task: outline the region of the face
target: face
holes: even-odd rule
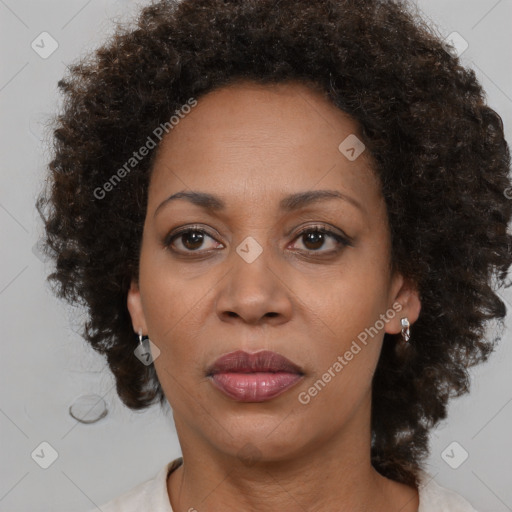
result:
[[[162,141],[151,177],[141,251],[139,280],[133,282],[127,300],[135,333],[141,329],[161,351],[154,363],[163,389],[172,409],[181,445],[200,444],[228,456],[237,456],[249,442],[263,459],[284,458],[317,449],[337,435],[368,433],[372,378],[379,356],[384,333],[400,333],[400,318],[407,316],[412,325],[420,311],[416,292],[408,287],[400,275],[390,273],[390,237],[385,204],[367,150],[357,156],[358,124],[315,91],[301,84],[259,85],[241,81],[205,95]],[[266,350],[281,354],[300,368],[301,373],[286,390],[268,400],[242,401],[229,396],[214,385],[207,371],[220,356],[238,350],[251,353]],[[167,199],[179,192],[209,194],[213,199],[179,197]]]

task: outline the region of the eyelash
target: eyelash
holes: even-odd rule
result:
[[[352,245],[350,237],[343,236],[323,226],[307,226],[299,231],[295,236],[294,241],[298,239],[306,233],[311,233],[327,235],[333,238],[341,248],[329,251],[326,251],[326,254],[331,254],[339,251],[343,247]],[[165,237],[163,244],[165,248],[169,249],[175,240],[181,236],[192,232],[197,233],[205,234],[211,238],[216,239],[205,230],[197,226],[189,226]],[[300,252],[312,254],[323,252],[318,250],[301,250]],[[186,250],[186,254],[200,253],[200,250]],[[205,252],[211,252],[216,249],[208,250]],[[184,254],[180,251],[173,251],[182,254]]]

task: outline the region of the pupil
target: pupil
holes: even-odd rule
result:
[[[185,235],[184,240],[184,244],[187,248],[192,249],[196,248],[201,246],[203,239],[203,234],[195,231],[193,231]],[[192,240],[192,244],[188,243],[189,240]]]
[[[311,243],[314,245],[316,244],[315,248],[321,247],[321,246],[323,242],[322,237],[323,239],[323,233],[314,232],[312,233],[305,234],[308,239],[309,240],[305,243]]]

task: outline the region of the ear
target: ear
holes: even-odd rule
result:
[[[134,332],[139,333],[139,330],[142,330],[142,334],[147,335],[148,330],[144,313],[142,303],[139,287],[135,279],[132,279],[130,287],[127,296],[127,305],[131,318]]]
[[[402,318],[407,317],[411,326],[415,323],[419,316],[421,308],[421,301],[419,296],[419,292],[416,285],[410,281],[405,279],[401,274],[397,273],[392,280],[390,300],[388,307],[397,312],[394,318],[389,320],[386,324],[385,331],[390,334],[397,334],[401,333],[402,328],[400,320]],[[398,311],[398,305],[402,308]]]

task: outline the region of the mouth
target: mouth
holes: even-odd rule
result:
[[[278,353],[266,350],[250,354],[243,351],[237,351],[228,353],[216,360],[212,366],[207,369],[207,376],[214,387],[230,398],[242,402],[264,402],[280,395],[289,389],[304,377],[304,373],[300,367]]]

